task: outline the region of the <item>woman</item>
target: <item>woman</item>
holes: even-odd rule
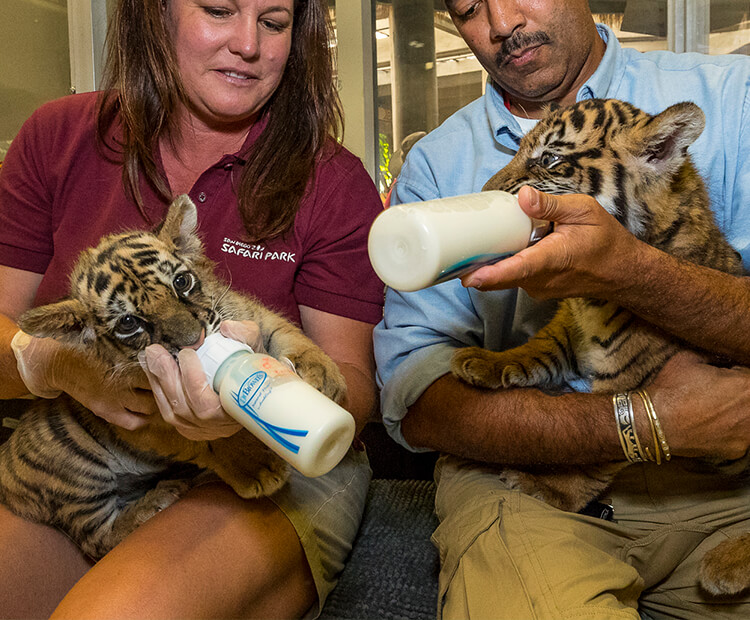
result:
[[[13,354],[10,343],[18,328],[14,320],[27,308],[65,295],[66,276],[77,254],[109,231],[157,224],[173,196],[188,192],[199,208],[199,228],[207,252],[235,288],[248,292],[293,320],[339,364],[351,394],[346,404],[362,429],[376,401],[371,348],[371,328],[381,315],[382,287],[370,269],[365,250],[368,227],[380,209],[378,194],[359,161],[329,138],[340,125],[340,107],[333,84],[326,11],[322,0],[120,0],[110,34],[109,83],[103,94],[71,96],[42,107],[28,121],[12,145],[0,175],[0,398],[14,398],[30,392],[48,398],[63,390],[106,419],[129,429],[148,423],[151,415],[161,415],[190,438],[216,438],[239,430],[212,399],[195,405],[198,386],[182,383],[195,370],[193,357],[178,365],[157,346],[146,358],[152,381],[101,394],[101,378],[77,356],[59,350],[53,341],[32,339]],[[370,474],[364,452],[352,449],[339,466],[322,478],[306,479],[298,475],[273,499],[241,500],[225,484],[202,485],[150,520],[95,565],[57,530],[22,520],[0,508],[0,616],[21,617],[93,618],[112,617],[291,617],[317,614],[342,567],[359,523]],[[239,338],[252,339],[253,325],[235,324]]]

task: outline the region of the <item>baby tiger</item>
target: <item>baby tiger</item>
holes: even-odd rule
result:
[[[653,117],[627,103],[615,100],[586,100],[564,109],[551,110],[522,140],[515,158],[484,185],[485,190],[497,189],[515,193],[525,184],[551,194],[582,193],[593,197],[636,237],[666,252],[692,262],[740,276],[743,272],[739,256],[723,237],[714,220],[705,187],[686,150],[701,133],[705,123],[702,111],[693,103],[679,103]],[[643,388],[682,346],[677,340],[614,303],[593,299],[569,298],[562,301],[554,318],[524,345],[500,353],[476,347],[457,350],[452,360],[452,373],[472,385],[493,388],[530,385],[558,391],[575,378],[588,378],[593,392],[616,393]],[[577,512],[609,486],[615,474],[628,464],[624,462],[593,467],[560,467],[545,475],[506,469],[502,475],[509,485],[564,510]],[[703,585],[714,593],[736,592],[750,585],[750,537],[746,544],[738,539],[729,542],[733,549],[718,547],[704,563]],[[729,555],[748,555],[745,572],[732,586],[721,573]]]
[[[107,423],[65,394],[53,400],[39,400],[21,416],[17,429],[0,448],[0,503],[21,517],[57,527],[71,537],[91,558],[100,558],[148,518],[177,500],[200,472],[213,472],[245,499],[273,494],[285,483],[289,471],[284,461],[244,429],[230,437],[208,441],[189,441],[157,415],[142,429],[131,431]],[[71,275],[71,293],[68,299],[27,311],[20,317],[19,326],[29,335],[53,338],[90,355],[107,373],[112,382],[128,382],[141,371],[137,354],[150,344],[159,343],[173,354],[217,330],[222,319],[251,320],[258,324],[265,348],[273,357],[289,357],[303,379],[339,403],[345,395],[345,382],[336,364],[294,325],[250,298],[229,290],[215,275],[196,233],[197,209],[186,195],[172,202],[164,223],[153,232],[134,231],[106,236],[95,248],[83,251]]]

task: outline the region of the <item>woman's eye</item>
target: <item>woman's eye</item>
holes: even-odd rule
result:
[[[272,32],[280,32],[284,31],[287,27],[286,25],[270,20],[263,20],[262,23],[265,28]]]
[[[228,9],[220,7],[206,6],[203,9],[205,13],[212,17],[221,18],[229,16],[231,13]]]
[[[562,162],[562,158],[558,155],[553,153],[544,153],[540,159],[541,166],[545,168],[550,169]]]
[[[142,330],[141,322],[138,318],[131,315],[124,315],[118,319],[115,330],[118,336],[123,337],[128,337],[137,333]]]
[[[189,273],[184,273],[176,276],[173,280],[173,286],[178,295],[187,295],[192,289],[194,285],[195,281],[194,276]]]

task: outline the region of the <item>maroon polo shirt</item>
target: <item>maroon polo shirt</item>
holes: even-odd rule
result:
[[[239,153],[225,156],[200,176],[189,195],[198,207],[199,231],[208,256],[217,263],[218,272],[237,290],[254,295],[264,303],[299,323],[298,304],[373,324],[382,317],[383,286],[372,269],[367,254],[367,235],[372,221],[382,209],[379,195],[359,159],[343,148],[333,151],[319,163],[290,233],[284,238],[261,244],[246,244],[234,190],[245,159],[261,129],[256,125]],[[0,264],[45,275],[34,300],[36,305],[59,299],[68,293],[68,276],[79,253],[110,232],[151,227],[123,189],[121,164],[108,158],[96,139],[96,93],[87,93],[63,98],[44,105],[31,116],[11,145],[0,172]],[[141,178],[141,190],[148,215],[155,224],[163,219],[168,205]]]

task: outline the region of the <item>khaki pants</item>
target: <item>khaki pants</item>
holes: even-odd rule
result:
[[[329,473],[316,478],[308,478],[293,469],[288,484],[269,498],[276,504],[292,523],[299,537],[315,583],[318,600],[303,618],[317,618],[320,614],[326,599],[338,581],[360,526],[372,473],[367,455],[364,449],[351,448],[340,463]]]
[[[750,531],[750,482],[745,485],[712,475],[687,471],[678,460],[665,465],[635,465],[619,474],[606,501],[614,506],[614,522],[560,511],[526,495],[504,488],[491,468],[455,457],[441,456],[436,467],[437,492],[436,509],[441,524],[432,538],[440,552],[441,564],[438,618],[449,620],[461,618],[503,620],[588,618],[594,620],[639,619],[638,608],[654,619],[750,618],[750,594],[728,600],[713,599],[699,588],[696,576],[704,552],[734,534]]]

